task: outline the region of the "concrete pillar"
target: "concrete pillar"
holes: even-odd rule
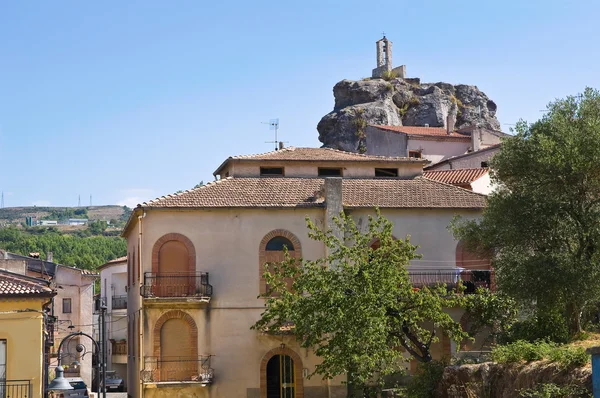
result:
[[[592,356],[592,378],[593,394],[593,398],[600,398],[600,346],[592,347],[585,351]]]

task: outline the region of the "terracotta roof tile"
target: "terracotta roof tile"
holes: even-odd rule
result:
[[[429,179],[453,185],[468,184],[478,179],[489,172],[489,168],[469,168],[465,169],[437,170],[424,171],[423,176]]]
[[[230,157],[230,159],[276,160],[292,160],[305,161],[320,160],[343,161],[345,160],[352,161],[413,161],[414,159],[406,157],[393,157],[369,155],[343,151],[331,148],[318,148],[296,147],[291,146],[280,150],[259,154],[243,155]]]
[[[210,183],[204,186],[177,194],[169,195],[144,203],[141,207],[160,208],[203,208],[236,207],[274,207],[278,208],[311,207],[324,206],[324,200],[322,189],[325,179],[319,178],[230,178]],[[421,178],[407,180],[390,178],[374,178],[370,179],[343,179],[343,202],[346,207],[419,208],[485,208],[485,196],[449,185]]]
[[[45,296],[52,295],[53,291],[44,280],[25,276],[6,271],[0,270],[0,298],[4,296],[31,296],[40,295]]]
[[[458,138],[463,139],[466,141],[470,141],[471,139],[470,135],[461,134],[456,132],[451,132],[449,135],[444,127],[432,127],[410,126],[394,126],[376,125],[372,126],[380,129],[389,131],[396,132],[404,133],[410,136],[423,136],[443,138],[451,138],[455,139]]]

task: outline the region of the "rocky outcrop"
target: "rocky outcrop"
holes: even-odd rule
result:
[[[501,398],[512,398],[519,397],[519,390],[532,388],[544,383],[553,383],[560,386],[580,386],[591,392],[591,367],[568,369],[561,369],[557,364],[541,361],[520,365],[504,365],[490,362],[479,364],[456,366],[450,366],[445,368],[442,380],[437,389],[436,397],[445,398],[461,398],[478,397]]]
[[[475,86],[463,85],[454,85],[447,83],[420,83],[419,79],[403,79],[398,78],[388,81],[381,79],[364,79],[360,81],[343,80],[336,84],[333,89],[335,100],[334,110],[322,118],[317,127],[319,139],[325,146],[360,153],[364,130],[363,126],[371,124],[390,125],[445,127],[448,114],[456,117],[455,128],[459,129],[476,124],[489,129],[500,130],[500,126],[496,116],[496,104]]]

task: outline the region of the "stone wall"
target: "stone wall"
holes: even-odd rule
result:
[[[436,396],[442,398],[467,398],[471,397],[508,398],[519,397],[518,390],[531,388],[543,383],[553,383],[559,385],[578,385],[583,386],[591,392],[591,367],[587,367],[572,369],[561,369],[555,364],[540,361],[521,365],[503,365],[495,363],[488,363],[447,367],[444,372],[442,380],[438,387]]]

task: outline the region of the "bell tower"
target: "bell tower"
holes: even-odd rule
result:
[[[376,42],[376,48],[377,66],[372,72],[372,78],[382,78],[385,72],[395,72],[396,76],[400,78],[405,78],[405,65],[395,68],[393,68],[392,59],[392,42],[386,38],[385,33],[382,38]]]

